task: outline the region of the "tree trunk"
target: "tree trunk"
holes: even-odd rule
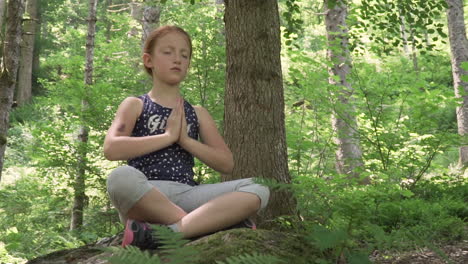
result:
[[[37,75],[39,71],[40,63],[40,57],[42,46],[41,48],[42,30],[43,27],[42,24],[45,21],[42,21],[41,8],[41,0],[36,0],[37,4],[37,23],[35,35],[35,39],[34,43],[35,43],[33,55],[32,70],[32,94],[36,94],[39,93],[38,89],[39,87],[37,79]]]
[[[106,38],[106,42],[110,42],[111,40],[111,31],[113,22],[112,21],[108,16],[109,12],[106,12],[106,13],[105,17],[104,15],[106,32],[105,34]],[[106,10],[108,10],[110,6],[114,5],[112,0],[106,0]]]
[[[1,179],[1,173],[3,168],[4,156],[7,140],[7,135],[9,124],[9,115],[13,102],[13,98],[19,63],[19,47],[21,40],[21,23],[24,10],[24,4],[23,0],[9,0],[7,7],[6,31],[5,40],[3,44],[3,59],[0,71],[0,181]]]
[[[446,0],[448,7],[447,12],[449,36],[451,51],[451,58],[453,79],[455,94],[457,98],[461,98],[463,101],[462,106],[458,107],[456,111],[457,115],[458,131],[460,135],[465,137],[468,132],[468,83],[461,80],[462,75],[468,75],[468,71],[461,69],[461,62],[468,62],[468,43],[465,25],[463,5],[463,0]],[[468,164],[468,146],[461,146],[459,150],[459,165],[466,167]]]
[[[257,177],[277,180],[281,183],[289,184],[291,180],[288,169],[284,114],[284,99],[282,81],[282,73],[280,55],[280,29],[278,7],[277,0],[227,0],[225,4],[225,22],[227,63],[225,101],[225,138],[234,155],[235,165],[232,175],[222,175],[223,181],[251,177]],[[270,219],[282,215],[292,215],[295,211],[295,202],[290,192],[273,192],[270,198],[269,206],[262,215],[263,219]]]
[[[220,14],[224,13],[224,0],[215,0],[216,10],[217,8],[217,13]]]
[[[353,96],[354,90],[351,85],[346,79],[351,70],[351,61],[348,46],[348,31],[346,23],[347,11],[346,1],[342,0],[333,1],[329,0],[325,0],[324,4],[326,16],[325,22],[327,34],[328,46],[327,56],[332,66],[328,68],[329,74],[329,83],[335,86],[336,105],[332,117],[332,126],[336,134],[335,141],[338,148],[336,152],[336,168],[338,173],[346,174],[352,177],[359,177],[359,168],[363,167],[362,158],[362,154],[359,141]]]
[[[151,32],[151,31],[159,26],[160,18],[161,11],[159,7],[145,5],[145,3],[132,2],[130,5],[131,9],[131,14],[133,18],[141,24],[142,28],[142,35],[141,39],[142,41],[141,46],[143,47],[147,37]]]
[[[143,9],[142,19],[141,22],[143,31],[142,36],[142,46],[143,46],[145,42],[147,37],[153,30],[159,26],[160,18],[160,9],[159,7],[149,6],[144,6]]]
[[[6,0],[0,0],[0,32],[4,33],[3,32],[3,25],[5,17],[6,12],[5,14],[6,8],[5,10],[6,4]],[[3,41],[3,34],[1,34],[1,38]]]
[[[405,17],[402,15],[399,16],[400,20],[400,25],[401,37],[403,42],[403,46],[404,52],[407,56],[408,55],[410,54],[408,46],[408,37],[405,23]],[[401,15],[401,10],[400,13]]]
[[[38,5],[36,0],[27,0],[26,11],[29,17],[24,20],[22,41],[20,55],[20,65],[18,75],[18,83],[15,98],[18,105],[22,105],[30,100],[32,95],[32,80],[33,58],[35,42],[35,35],[37,31],[38,24],[38,20],[37,16],[38,12]]]
[[[85,192],[85,182],[87,159],[86,160],[89,129],[86,124],[86,118],[82,117],[83,123],[81,126],[78,137],[78,169],[74,186],[74,203],[72,211],[70,230],[74,230],[81,227],[83,223],[83,217],[84,205],[86,197]],[[90,0],[89,4],[88,31],[86,43],[86,60],[84,81],[86,91],[93,84],[93,70],[94,46],[97,17],[96,19],[97,0]],[[88,105],[88,101],[86,97],[86,92],[85,93],[85,97],[82,101],[82,109],[83,113],[87,111]]]
[[[225,46],[224,40],[225,38],[224,18],[224,4],[225,6],[224,0],[215,0],[216,9],[217,11],[216,19],[223,26],[219,31],[219,33],[224,37],[220,40],[219,45],[221,46]]]
[[[415,38],[413,29],[411,29],[410,37],[411,41],[411,56],[413,64],[413,70],[418,74],[419,72],[418,59],[417,55],[416,40]]]

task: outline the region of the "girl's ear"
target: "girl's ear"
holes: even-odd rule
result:
[[[143,57],[143,62],[145,66],[146,67],[148,68],[152,68],[153,66],[152,61],[151,54],[147,53],[144,53],[142,59]]]

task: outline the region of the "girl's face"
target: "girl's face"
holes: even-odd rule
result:
[[[145,66],[152,69],[153,75],[153,79],[156,79],[170,85],[178,85],[186,76],[190,61],[190,49],[186,38],[182,33],[176,32],[171,32],[159,38],[158,38],[151,54],[145,53],[143,56]]]

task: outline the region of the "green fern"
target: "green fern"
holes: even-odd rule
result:
[[[274,256],[255,253],[251,254],[252,255],[246,254],[237,256],[229,257],[225,260],[226,262],[217,261],[216,263],[219,264],[269,264],[284,263],[286,262]]]
[[[162,264],[161,259],[156,255],[152,255],[147,251],[142,251],[135,247],[131,246],[127,246],[126,248],[115,247],[111,247],[105,250],[114,254],[110,258],[105,258],[109,263],[116,264]]]
[[[152,227],[156,232],[157,239],[161,242],[162,246],[158,247],[161,253],[161,257],[169,263],[174,264],[182,264],[192,262],[196,260],[198,256],[197,251],[191,246],[185,246],[186,243],[190,241],[184,239],[182,233],[174,232],[166,226],[153,225]]]
[[[195,249],[191,246],[183,246],[189,241],[184,239],[182,234],[174,232],[166,226],[152,225],[155,238],[163,245],[158,248],[157,256],[155,252],[153,256],[149,251],[142,251],[137,248],[132,246],[128,246],[124,249],[119,247],[112,247],[106,250],[113,253],[112,257],[105,259],[114,264],[158,264],[162,263],[179,264],[191,263],[197,259],[198,255]]]

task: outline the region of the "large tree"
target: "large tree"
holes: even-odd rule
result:
[[[16,85],[17,73],[19,62],[19,57],[21,37],[22,30],[21,25],[22,18],[24,11],[24,0],[9,0],[7,6],[6,37],[2,43],[3,51],[2,62],[0,72],[0,180],[3,167],[4,156],[7,140],[7,135],[9,124],[9,114],[13,101],[14,90]]]
[[[78,166],[74,184],[74,201],[71,219],[70,230],[74,230],[81,227],[83,223],[83,213],[86,196],[85,191],[86,188],[85,183],[87,163],[87,159],[86,158],[87,154],[89,130],[88,126],[86,124],[86,118],[82,117],[83,122],[80,128],[78,136]],[[93,72],[94,52],[96,28],[96,24],[97,18],[96,19],[97,0],[89,0],[89,8],[88,27],[86,43],[86,59],[84,81],[85,85],[85,89],[90,89],[90,87],[93,83]],[[82,99],[82,108],[83,116],[87,116],[84,112],[88,111],[88,105],[89,103],[85,93],[85,98]]]
[[[468,63],[468,43],[464,17],[463,0],[446,0],[448,5],[447,12],[450,45],[451,49],[451,59],[452,65],[453,81],[456,97],[462,99],[461,106],[457,107],[456,114],[457,112],[458,132],[461,136],[467,137],[468,132],[468,82],[462,80],[463,75],[468,75],[468,71],[461,67],[463,62]],[[459,150],[459,162],[463,167],[468,165],[468,145],[462,145]]]
[[[336,168],[338,173],[345,174],[355,177],[359,175],[359,167],[362,167],[362,153],[359,140],[353,98],[354,91],[348,80],[348,76],[351,70],[351,63],[350,54],[348,46],[348,30],[346,22],[347,14],[347,0],[325,0],[324,5],[326,17],[325,22],[328,44],[327,57],[330,63],[329,70],[329,83],[335,87],[332,90],[335,105],[332,117],[332,125],[336,134],[335,138],[335,142],[337,146],[336,157]]]
[[[35,36],[38,26],[38,4],[37,0],[27,0],[26,8],[26,12],[27,16],[24,20],[22,41],[20,55],[21,57],[20,61],[20,65],[18,75],[18,83],[15,98],[19,106],[29,101],[32,95],[32,81],[33,59],[35,43]]]
[[[251,177],[259,177],[276,180],[281,183],[291,183],[291,178],[288,169],[285,127],[284,101],[281,62],[280,57],[280,30],[278,4],[276,0],[226,0],[225,5],[225,22],[227,63],[225,101],[225,120],[224,133],[226,141],[233,153],[235,162],[235,166],[232,175],[223,175],[223,180],[228,180]],[[270,219],[280,215],[288,215],[294,213],[295,203],[290,192],[272,192],[269,205],[263,217]]]

